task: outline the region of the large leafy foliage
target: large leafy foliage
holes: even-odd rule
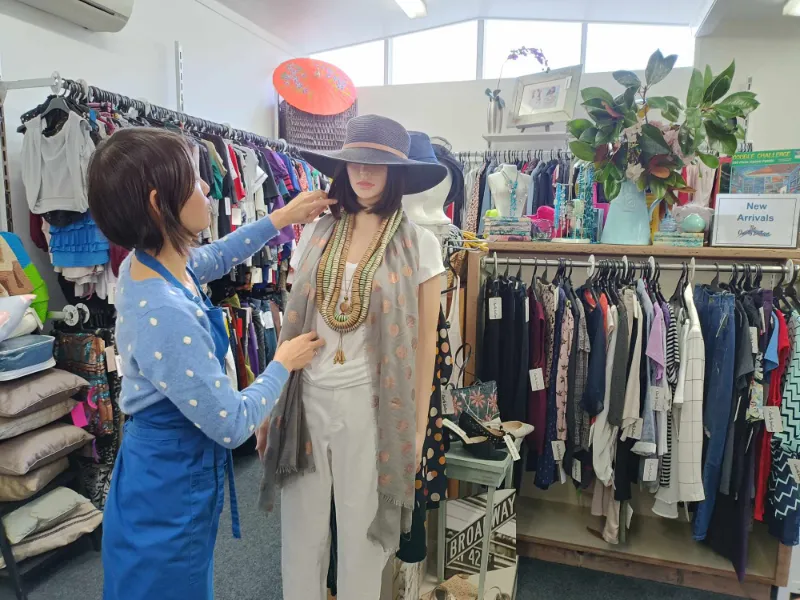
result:
[[[665,79],[671,72],[677,60],[677,55],[664,56],[659,49],[649,58],[644,81],[633,71],[618,71],[613,73],[614,79],[626,89],[616,97],[600,87],[585,88],[581,94],[589,119],[574,119],[567,124],[568,132],[576,139],[569,144],[573,154],[580,159],[595,163],[597,180],[603,184],[607,198],[613,199],[618,195],[625,179],[635,181],[638,187],[670,202],[675,201],[677,192],[690,191],[680,173],[685,165],[699,161],[712,168],[719,166],[719,154],[733,154],[744,137],[742,122],[760,105],[753,92],[738,92],[729,94],[735,74],[735,62],[716,76],[708,66],[704,72],[694,69],[685,100],[670,96],[654,96],[649,94],[652,87]],[[663,121],[651,120],[651,111],[659,110]]]

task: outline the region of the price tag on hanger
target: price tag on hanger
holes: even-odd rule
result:
[[[582,466],[580,461],[576,459],[573,459],[572,464],[572,479],[578,483],[581,483],[582,477]]]
[[[667,395],[667,389],[660,386],[651,386],[650,388],[651,396],[653,400],[653,410],[657,412],[667,412],[669,409],[669,403]]]
[[[225,214],[229,216],[232,214],[231,209],[231,200],[228,196],[224,198],[225,208]]]
[[[122,360],[120,355],[116,355],[115,358],[117,370],[119,377],[123,377],[122,368]]]
[[[451,415],[455,413],[455,406],[453,401],[452,392],[451,388],[446,387],[442,389],[442,415]]]
[[[638,417],[630,427],[630,432],[628,435],[629,439],[640,440],[642,435],[643,429],[643,419]]]
[[[647,459],[644,461],[643,478],[642,478],[644,482],[652,482],[657,480],[658,472],[659,460],[654,458],[652,459]]]
[[[783,430],[783,424],[779,406],[770,406],[764,408],[764,416],[766,431],[773,433],[781,433]]]
[[[516,447],[516,445],[511,435],[507,434],[503,437],[509,452],[514,462],[520,460],[520,456],[519,452]]]
[[[530,320],[530,306],[529,299],[527,296],[525,299],[525,321],[527,324]]]
[[[117,359],[116,355],[115,346],[111,345],[106,347],[105,351],[106,359],[106,364],[107,372],[111,373],[117,371]]]
[[[758,354],[759,350],[758,346],[759,336],[758,329],[755,327],[749,327],[752,354]]]
[[[531,386],[532,391],[539,391],[545,389],[545,385],[543,376],[543,372],[542,368],[536,368],[529,371]]]
[[[107,300],[109,304],[114,305],[116,298],[116,283],[109,283],[107,290]]]
[[[800,460],[796,459],[788,459],[788,464],[791,470],[793,478],[794,478],[796,483],[800,484]]]
[[[242,225],[243,221],[242,220],[242,211],[240,207],[232,207],[230,212],[231,216],[231,224],[238,227]]]
[[[255,284],[259,284],[263,282],[263,272],[261,267],[251,268],[251,283],[255,285]]]
[[[502,320],[502,299],[499,297],[494,297],[489,299],[489,320]]]
[[[262,314],[262,319],[264,323],[264,329],[275,329],[274,320],[271,311],[267,310],[268,311],[262,311],[261,316]]]
[[[565,455],[565,442],[560,440],[556,440],[551,442],[555,462],[561,462]]]

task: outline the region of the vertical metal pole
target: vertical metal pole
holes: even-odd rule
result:
[[[384,41],[384,85],[392,85],[392,66],[393,44],[393,38],[387,37]]]
[[[0,202],[0,227],[4,227],[6,231],[13,232],[13,224],[11,204],[10,177],[9,172],[8,161],[7,140],[4,103],[5,99],[5,94],[0,92],[0,160],[2,163],[2,174],[0,174],[0,191],[2,191],[2,202]],[[0,63],[0,80],[2,80],[2,66]]]
[[[476,80],[480,81],[480,80],[484,79],[484,67],[485,45],[485,19],[478,19],[477,42],[476,73]]]
[[[184,112],[184,90],[183,67],[183,54],[182,47],[179,41],[175,41],[175,70],[176,78],[177,112]]]
[[[589,25],[586,21],[582,23],[581,44],[581,62],[583,73],[586,73],[586,64],[588,45],[588,29]]]

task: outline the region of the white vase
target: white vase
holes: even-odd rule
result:
[[[487,109],[487,134],[499,134],[502,130],[504,109],[496,99],[490,97]]]

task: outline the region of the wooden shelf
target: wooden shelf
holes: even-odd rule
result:
[[[489,242],[489,252],[520,254],[576,255],[617,256],[625,255],[631,257],[664,257],[687,258],[693,257],[703,260],[733,260],[741,262],[752,261],[768,261],[783,262],[787,259],[800,260],[800,249],[781,249],[710,247],[690,248],[659,246],[637,246],[598,244],[576,244],[552,242]]]
[[[778,566],[779,542],[771,537],[763,524],[756,523],[749,540],[748,570],[744,584],[739,584],[730,561],[703,543],[692,541],[690,524],[681,520],[671,520],[640,515],[634,518],[627,545],[610,545],[588,530],[601,531],[604,520],[590,514],[589,508],[562,503],[523,497],[517,497],[517,535],[520,555],[648,579],[703,588],[723,593],[754,598],[768,596],[770,587],[776,583]]]

